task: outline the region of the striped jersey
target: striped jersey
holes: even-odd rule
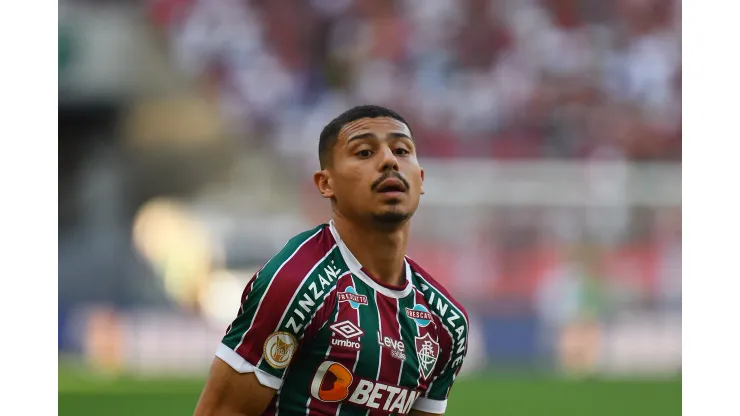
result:
[[[465,310],[445,289],[409,258],[405,262],[406,279],[403,286],[389,286],[370,276],[344,244],[333,225],[329,223],[297,235],[250,280],[243,293],[238,314],[223,338],[216,355],[240,373],[254,372],[260,383],[278,391],[263,415],[405,415],[413,409],[434,413],[444,413],[449,393],[467,352],[468,320]]]

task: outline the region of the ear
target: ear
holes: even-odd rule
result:
[[[314,183],[322,197],[327,198],[332,198],[334,195],[331,184],[331,178],[329,172],[326,170],[321,170],[315,172],[313,176]]]
[[[424,170],[422,167],[420,172],[421,178],[421,192],[420,192],[423,196],[424,192],[425,194],[423,185],[425,174]]]

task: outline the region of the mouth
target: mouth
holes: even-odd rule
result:
[[[394,178],[389,178],[380,183],[376,190],[376,192],[384,194],[397,194],[406,192],[406,188],[402,181]]]

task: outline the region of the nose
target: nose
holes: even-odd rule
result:
[[[399,167],[397,159],[392,149],[388,146],[383,146],[382,153],[382,162],[380,167],[380,171],[383,172],[390,170],[398,171]]]

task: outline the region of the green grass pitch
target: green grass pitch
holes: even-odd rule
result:
[[[446,416],[479,415],[515,415],[620,416],[669,416],[681,414],[681,378],[666,380],[630,380],[608,381],[590,380],[568,381],[556,378],[516,376],[512,377],[485,376],[481,377],[460,379],[453,388]],[[59,416],[121,416],[125,415],[150,416],[191,415],[203,384],[203,379],[157,379],[123,378],[108,379],[66,372],[59,369]]]

